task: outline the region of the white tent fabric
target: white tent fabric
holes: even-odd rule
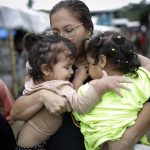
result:
[[[99,32],[112,31],[120,32],[121,30],[119,28],[111,26],[101,25],[94,25],[94,30],[95,32]]]
[[[84,1],[86,3],[90,10],[91,11],[103,11],[107,10],[106,11],[110,10],[119,9],[124,6],[128,5],[130,3],[138,3],[142,1],[143,0],[81,0]],[[47,11],[51,10],[52,7],[61,0],[33,0],[33,9],[38,10],[49,10]],[[13,8],[22,8],[22,9],[27,7],[27,0],[0,0],[0,5],[7,6]],[[145,0],[146,3],[150,3],[150,0]]]
[[[130,3],[138,3],[142,1],[143,0],[82,0],[89,8],[91,12],[107,11],[111,11],[115,10],[120,9],[125,6],[126,6]],[[38,9],[47,10],[51,10],[53,6],[57,3],[61,1],[62,0],[36,0],[33,6],[33,9],[40,10]]]
[[[49,16],[48,14],[43,12],[35,11],[28,9],[23,10],[17,9],[12,9],[7,7],[1,6],[0,7],[0,27],[10,30],[13,29],[22,29],[29,32],[37,33],[41,33],[50,28],[49,20]]]

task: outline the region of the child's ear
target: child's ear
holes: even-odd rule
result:
[[[41,69],[42,73],[46,76],[49,76],[51,73],[49,66],[47,64],[43,64],[42,66],[41,64]]]
[[[106,61],[107,61],[105,56],[101,54],[99,56],[99,65],[103,70],[106,65]]]

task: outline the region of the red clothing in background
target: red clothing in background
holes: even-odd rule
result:
[[[10,92],[10,91],[5,83],[1,80],[0,81],[0,107],[2,108],[2,112],[4,116],[9,123],[10,124],[14,123],[13,122],[10,116],[10,112],[14,102],[14,99],[11,93]]]

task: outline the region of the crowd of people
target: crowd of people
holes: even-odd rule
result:
[[[150,110],[150,95],[149,91],[150,85],[150,59],[136,53],[136,48],[129,38],[122,34],[117,32],[106,32],[93,35],[93,25],[89,9],[82,0],[65,0],[57,3],[52,9],[49,16],[50,20],[51,32],[44,33],[39,35],[33,34],[27,34],[24,38],[23,46],[26,50],[28,54],[28,60],[26,64],[26,74],[25,83],[17,98],[14,103],[13,97],[4,84],[2,84],[4,90],[10,98],[3,96],[1,100],[3,104],[7,104],[1,117],[1,124],[5,129],[2,134],[8,139],[2,138],[0,148],[15,150],[45,150],[95,150],[99,149],[106,150],[118,150],[149,149],[149,143],[145,134],[150,130]],[[15,138],[10,125],[17,120],[21,120],[25,122]],[[137,143],[142,145],[142,148],[138,147]]]

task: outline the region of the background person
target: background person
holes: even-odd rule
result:
[[[7,121],[8,121],[8,122],[11,126],[13,123],[13,121],[10,115],[11,110],[14,102],[14,99],[9,89],[6,84],[5,84],[3,80],[0,79],[0,105],[1,109],[0,107],[2,113]]]

